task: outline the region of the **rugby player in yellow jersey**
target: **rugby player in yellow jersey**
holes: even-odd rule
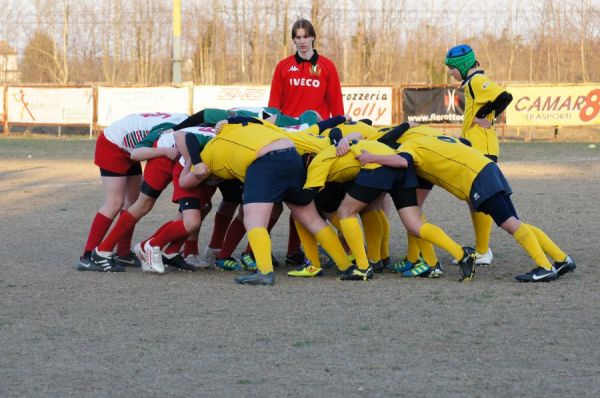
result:
[[[244,183],[243,198],[244,222],[250,244],[256,258],[258,272],[236,278],[237,283],[248,284],[273,285],[275,280],[271,255],[271,242],[267,228],[274,203],[285,202],[291,210],[292,215],[312,233],[341,269],[345,269],[351,266],[336,234],[317,213],[311,198],[307,199],[302,190],[306,175],[302,160],[291,141],[277,128],[261,122],[244,122],[242,123],[227,123],[217,126],[217,136],[209,142],[203,148],[199,148],[196,140],[185,138],[188,149],[181,154],[190,157],[190,162],[194,168],[192,172],[189,167],[181,174],[180,182],[182,187],[195,186],[210,175],[225,179],[236,178]]]
[[[401,273],[403,276],[412,277],[418,276],[423,277],[436,278],[441,277],[443,273],[441,264],[438,259],[431,243],[419,238],[411,233],[407,229],[407,249],[405,258],[398,262],[387,264],[386,269],[392,272]],[[399,125],[380,129],[376,135],[370,137],[393,148],[397,148],[398,145],[408,140],[423,136],[437,136],[442,135],[439,131],[428,126],[410,122],[406,122]],[[416,191],[418,205],[422,210],[422,206],[433,186],[429,181],[417,176],[418,178],[418,184]],[[421,209],[421,215],[424,222],[426,220],[425,216]]]
[[[473,147],[495,162],[498,162],[499,150],[498,138],[492,126],[493,119],[501,114],[512,100],[512,96],[501,87],[489,79],[480,68],[479,63],[476,59],[474,51],[470,46],[462,44],[451,48],[446,55],[445,63],[451,76],[461,83],[464,90],[465,102],[464,119],[462,127],[462,137],[470,141]],[[472,212],[471,216],[474,227],[477,253],[476,265],[489,265],[493,259],[493,254],[489,247],[489,241],[492,225],[492,218],[480,212]]]
[[[330,148],[317,155],[309,167],[305,189],[310,190],[320,189],[328,182],[344,182],[353,181],[337,211],[343,234],[356,260],[356,264],[338,276],[343,280],[366,280],[372,278],[373,272],[367,253],[364,248],[364,237],[356,215],[361,211],[368,208],[376,200],[385,193],[389,193],[403,222],[411,218],[421,220],[415,192],[416,179],[412,170],[400,174],[388,167],[381,167],[376,164],[360,164],[355,157],[365,150],[389,156],[395,156],[393,150],[385,145],[374,141],[359,141],[354,143],[347,154],[336,153],[337,148]],[[460,254],[452,250],[448,250],[460,264],[462,268],[473,269],[474,249],[460,247],[439,228],[430,224],[425,224],[436,231],[436,235],[427,234],[433,243],[445,248],[449,246],[453,249],[458,246]],[[369,223],[364,223],[367,247],[372,246],[375,251],[379,248],[377,244],[370,245],[369,239],[377,237],[377,233],[371,233]],[[468,280],[471,275],[465,275],[462,280]]]
[[[476,150],[451,137],[441,136],[437,137],[423,137],[405,142],[398,150],[398,155],[380,155],[363,152],[358,158],[362,164],[376,163],[399,168],[414,167],[418,175],[443,188],[458,198],[467,202],[475,210],[490,215],[496,224],[509,233],[535,262],[536,267],[528,273],[517,275],[516,279],[523,282],[549,281],[576,269],[576,263],[563,251],[540,229],[519,219],[510,197],[512,190],[502,173],[495,163]],[[420,220],[415,219],[409,227],[422,236],[425,228]],[[549,262],[546,254],[554,260],[554,266]],[[474,276],[474,267],[471,272]]]

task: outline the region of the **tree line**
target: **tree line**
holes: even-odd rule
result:
[[[600,6],[598,0],[542,0],[497,2],[494,9],[474,1],[443,2],[435,0],[422,0],[417,4],[404,0],[311,0],[300,4],[286,0],[182,0],[182,27],[183,79],[198,84],[269,84],[277,61],[294,52],[290,34],[291,24],[300,17],[310,19],[317,29],[316,49],[336,63],[342,83],[346,85],[409,84],[444,84],[450,82],[444,64],[445,53],[453,44],[466,43],[472,46],[482,67],[496,80],[502,82],[557,83],[600,82]],[[97,82],[108,84],[162,84],[172,82],[172,0],[28,0],[0,0],[2,15],[0,38],[18,50],[21,83],[48,83],[71,84]]]

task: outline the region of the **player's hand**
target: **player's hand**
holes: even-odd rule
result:
[[[419,125],[419,123],[411,121],[408,122],[409,128],[411,128],[415,127]]]
[[[477,124],[478,125],[483,128],[486,129],[490,128],[492,126],[490,121],[486,118],[479,118],[475,117],[473,121],[473,125]]]
[[[339,157],[344,155],[349,152],[350,148],[349,142],[346,138],[342,138],[337,145],[336,154]]]
[[[373,155],[367,151],[363,149],[362,149],[360,155],[356,156],[356,159],[362,164],[360,165],[364,165],[368,163],[373,163]]]
[[[201,179],[207,178],[210,173],[210,171],[207,165],[203,163],[200,163],[194,166],[193,174],[198,178]]]
[[[222,130],[225,125],[229,123],[228,122],[227,120],[222,120],[218,122],[217,122],[215,126],[215,134],[218,135]]]
[[[180,154],[177,148],[175,147],[171,148],[167,148],[164,155],[165,156],[171,160],[176,160],[179,156]]]
[[[346,122],[348,122],[352,121],[352,116],[348,114],[346,114],[347,115],[344,115],[345,120],[346,118]]]

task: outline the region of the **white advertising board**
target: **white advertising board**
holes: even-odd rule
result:
[[[255,107],[266,107],[268,103],[270,91],[270,86],[194,86],[193,103],[194,112],[207,108],[228,109],[242,107],[242,108]]]
[[[66,125],[88,125],[92,123],[93,111],[93,93],[92,88],[58,88],[26,87],[8,87],[7,99],[8,117],[9,123],[32,123]]]
[[[189,103],[188,88],[164,87],[98,87],[98,125],[105,126],[129,114],[135,113],[152,112],[185,113],[189,113]]]
[[[391,125],[393,116],[393,87],[342,87],[342,93],[345,113],[352,116],[353,120],[357,120],[366,118],[371,120],[373,124],[378,126],[385,125]]]

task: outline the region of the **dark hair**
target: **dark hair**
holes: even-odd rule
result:
[[[316,39],[316,34],[315,29],[311,22],[305,19],[299,19],[294,23],[292,27],[291,34],[293,40],[296,36],[297,30],[300,29],[305,29],[306,32],[308,37],[312,37]]]

